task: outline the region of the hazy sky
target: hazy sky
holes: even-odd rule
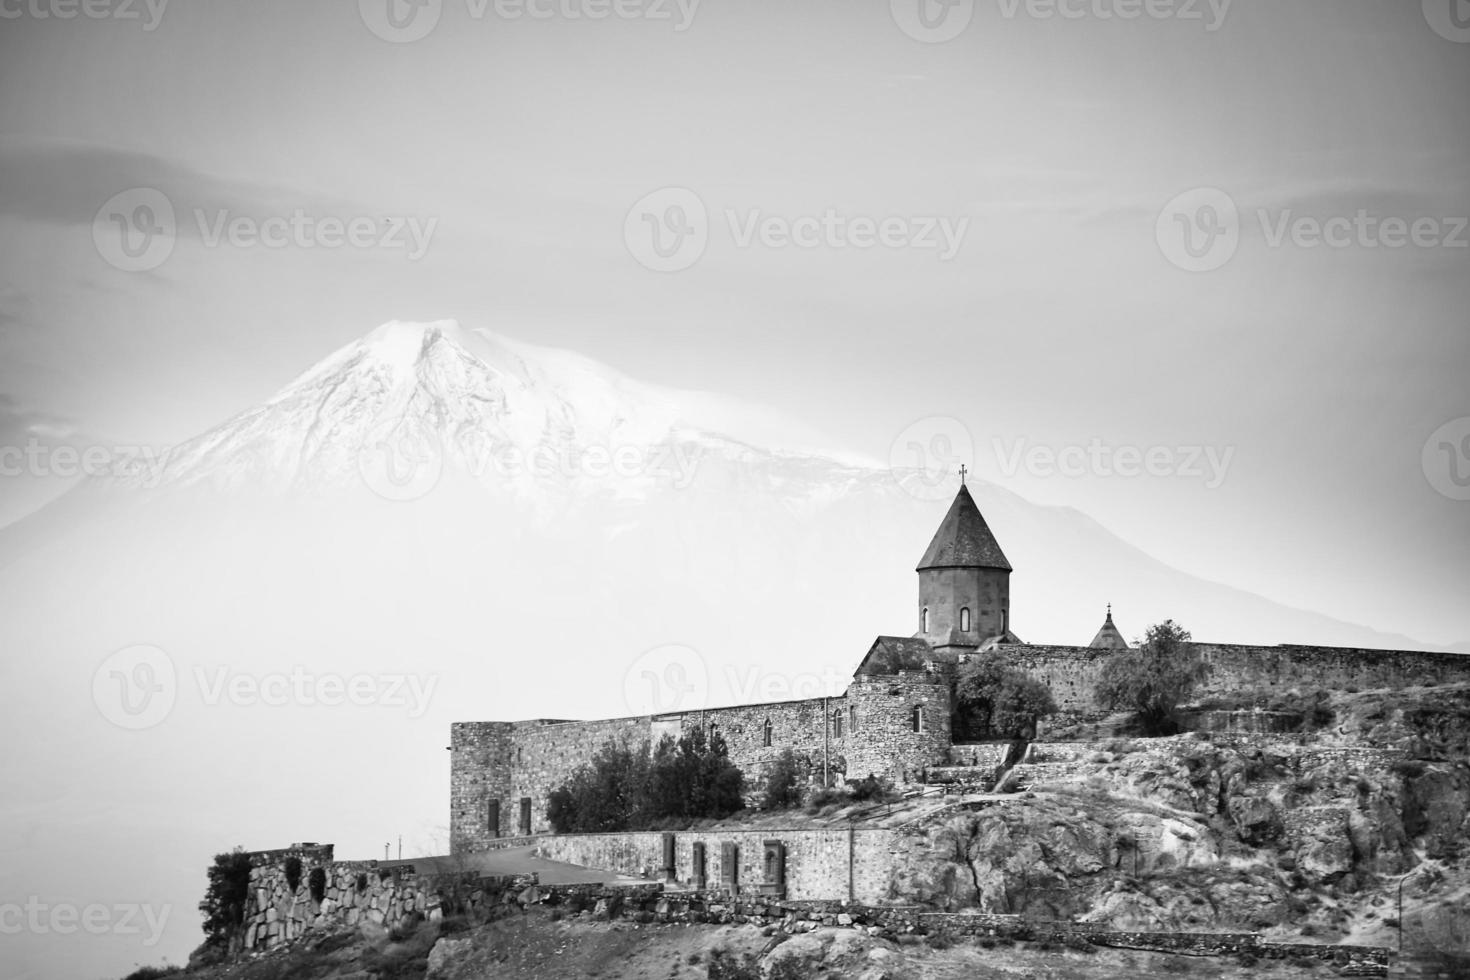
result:
[[[593,0],[501,5],[428,0],[406,30],[434,28],[416,42],[385,41],[387,1],[216,3],[129,4],[139,18],[50,18],[51,0],[5,0],[0,38],[0,440],[12,445],[34,427],[73,427],[109,440],[174,442],[255,403],[328,352],[386,320],[451,317],[544,344],[572,347],[647,381],[728,393],[779,409],[828,434],[833,445],[887,460],[895,438],[918,419],[952,416],[966,424],[977,472],[1038,501],[1078,506],[1142,548],[1184,569],[1332,615],[1439,642],[1470,640],[1470,504],[1439,491],[1421,459],[1433,432],[1470,414],[1470,250],[1462,217],[1470,213],[1470,45],[1435,2],[1321,0],[1154,3],[1167,17],[1120,18],[1128,0],[930,5],[928,35],[905,2],[631,2],[603,20],[567,15],[601,10]],[[1200,476],[1055,475],[1009,462],[1018,449],[1087,447],[1232,451],[1220,485]],[[288,218],[406,220],[427,234],[422,256],[409,245],[266,247],[211,239],[217,220]],[[705,252],[681,272],[649,270],[624,238],[630,208],[668,186],[690,190],[709,214]],[[94,239],[94,219],[111,197],[141,187],[163,193],[177,213],[178,244],[156,269],[124,272]],[[1220,268],[1198,273],[1169,241],[1175,197],[1200,187],[1225,191],[1241,216],[1238,249]],[[839,229],[799,248],[749,230],[753,218],[817,228],[829,213]],[[1368,216],[1335,245],[1309,246],[1301,220],[1353,219]],[[852,220],[898,219],[899,244],[858,247]],[[1383,217],[1422,222],[1424,243],[1390,249]],[[1195,197],[1184,198],[1201,234],[1210,215]],[[938,229],[962,231],[950,256]],[[1469,422],[1432,444],[1457,445]]]

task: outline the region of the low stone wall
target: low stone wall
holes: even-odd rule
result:
[[[1304,716],[1299,713],[1270,711],[1258,709],[1240,710],[1213,710],[1182,711],[1181,720],[1184,730],[1217,733],[1282,734],[1295,732],[1300,726]]]
[[[945,767],[977,767],[994,769],[1004,763],[1011,746],[1010,741],[993,741],[989,742],[955,744],[949,749]]]
[[[448,911],[471,910],[504,900],[506,893],[516,893],[536,883],[536,875],[482,876],[472,872],[418,875],[412,864],[381,865],[376,861],[333,861],[331,845],[251,853],[250,884],[240,941],[246,951],[289,943],[313,930],[370,922],[391,930],[422,920],[437,921]]]
[[[245,949],[262,948],[289,943],[314,930],[371,921],[389,929],[422,920],[437,921],[450,911],[487,912],[494,906],[519,908],[542,903],[562,913],[604,920],[623,919],[643,923],[745,924],[790,934],[826,927],[861,929],[871,936],[892,939],[905,935],[1075,943],[1199,956],[1237,955],[1332,964],[1341,975],[1385,976],[1391,954],[1387,948],[1273,943],[1252,934],[1118,932],[1083,923],[1027,921],[1016,915],[930,912],[914,906],[879,905],[835,899],[812,900],[747,893],[733,895],[720,889],[672,890],[659,882],[622,886],[594,884],[541,886],[534,874],[486,878],[472,873],[417,875],[410,863],[379,867],[377,862],[334,862],[329,847],[252,853],[251,896],[246,910]],[[606,854],[617,848],[640,857],[646,853],[646,837],[661,841],[662,834],[600,835],[549,839],[589,847],[588,838],[601,836]],[[303,878],[293,890],[286,882],[286,860],[299,858]],[[885,832],[856,832],[854,839],[868,837],[869,857]],[[308,880],[312,870],[320,870],[317,899]]]
[[[784,853],[784,897],[795,900],[852,900],[874,903],[883,902],[899,863],[907,859],[908,845],[895,830],[865,828],[824,830],[688,831],[674,833],[674,881],[686,887],[696,886],[695,843],[705,846],[704,884],[712,890],[728,879],[724,865],[727,845],[734,845],[735,879],[738,894],[761,891],[761,886],[775,883],[762,863],[765,841],[780,840]],[[664,834],[659,832],[620,833],[546,836],[536,841],[536,853],[548,859],[625,874],[662,878]]]
[[[539,889],[540,900],[574,914],[583,914],[596,919],[622,918],[639,922],[745,924],[791,934],[827,927],[860,929],[873,936],[890,939],[905,935],[942,935],[953,939],[982,938],[1069,943],[1207,957],[1234,956],[1319,963],[1334,966],[1341,976],[1386,976],[1392,952],[1386,947],[1316,945],[1267,942],[1255,934],[1168,933],[1111,931],[1091,924],[1064,922],[1030,922],[1013,915],[926,912],[916,907],[892,907],[830,901],[804,901],[765,899],[735,899],[718,892],[671,892],[653,884],[638,890],[608,889],[597,886],[556,887]]]

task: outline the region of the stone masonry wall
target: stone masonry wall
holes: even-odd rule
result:
[[[1212,672],[1196,696],[1201,700],[1238,695],[1244,692],[1266,695],[1296,687],[1326,688],[1334,690],[1388,688],[1470,681],[1470,656],[1446,653],[1295,646],[1264,647],[1193,642],[1190,646],[1202,655]],[[990,654],[1035,676],[1050,687],[1060,709],[1092,715],[1101,711],[1092,694],[1113,652],[1082,647],[1006,645]]]
[[[895,675],[861,676],[856,678],[847,695],[860,721],[846,759],[849,777],[864,778],[870,773],[899,783],[916,782],[924,769],[946,763],[951,745],[951,697],[947,679],[941,674],[919,671],[903,671]],[[922,711],[919,731],[915,731],[914,712],[916,708]]]
[[[420,920],[439,921],[448,902],[471,908],[498,900],[506,890],[518,890],[535,881],[535,876],[482,877],[473,873],[418,875],[412,864],[380,865],[377,861],[333,862],[331,846],[307,846],[251,853],[251,876],[241,938],[245,950],[287,944],[315,929],[370,922],[389,930]],[[300,861],[300,878],[291,882],[288,867],[293,858]]]
[[[950,938],[999,937],[1023,941],[1084,943],[1115,948],[1172,952],[1192,956],[1243,956],[1328,966],[1342,976],[1385,976],[1392,954],[1386,947],[1313,945],[1268,942],[1253,934],[1155,933],[1112,931],[1087,923],[1027,921],[1012,915],[928,912],[913,906],[874,905],[861,901],[792,899],[768,894],[732,895],[719,889],[668,891],[662,883],[625,886],[592,885],[540,885],[533,874],[501,878],[477,878],[458,893],[470,897],[461,904],[472,916],[493,906],[519,911],[541,903],[564,915],[647,923],[744,925],[789,935],[824,928],[852,928],[880,938],[941,935]],[[283,913],[281,904],[266,909],[276,914],[266,925],[290,921],[302,923],[289,934],[283,929],[255,928],[255,914],[250,920],[254,948],[284,944],[313,930],[348,922],[342,906],[309,919]],[[429,887],[429,879],[416,879],[410,870],[401,872],[405,895],[395,906],[406,910],[418,903],[410,896],[440,894],[445,886]],[[403,925],[418,914],[431,921],[441,918],[445,906],[426,898],[423,910],[402,912],[397,922],[363,912],[358,914],[388,926]],[[345,880],[353,878],[356,862],[328,862],[318,865],[335,881],[340,870]],[[257,852],[264,878],[272,878],[271,854],[278,858],[288,852]]]
[[[857,676],[842,697],[729,707],[676,714],[578,722],[541,721],[456,723],[451,730],[451,835],[454,849],[475,849],[501,837],[549,832],[545,806],[550,792],[609,740],[638,744],[701,725],[717,728],[730,746],[732,761],[746,773],[748,800],[758,798],[768,766],[781,751],[790,747],[805,765],[812,783],[859,779],[871,773],[901,783],[920,781],[926,769],[954,762],[950,737],[951,696],[946,675],[917,669],[891,675]],[[1264,647],[1192,643],[1213,668],[1198,697],[1203,700],[1247,693],[1263,697],[1295,687],[1370,688],[1470,681],[1470,655],[1286,646]],[[1048,685],[1062,710],[1095,717],[1101,713],[1092,693],[1114,653],[1079,647],[1007,645],[987,654],[1026,671]],[[915,730],[914,709],[922,709],[921,730]],[[771,745],[765,745],[766,720],[771,721]]]
[[[871,773],[898,781],[917,780],[921,769],[944,762],[949,744],[950,703],[947,684],[940,675],[917,670],[890,677],[862,679],[845,696],[586,722],[458,722],[451,727],[451,837],[453,850],[475,850],[500,837],[551,832],[545,809],[551,792],[609,741],[637,745],[699,726],[718,731],[728,744],[731,759],[747,776],[747,802],[756,802],[764,787],[764,776],[775,757],[788,748],[794,751],[813,784],[859,778]],[[913,709],[923,709],[922,731],[914,731]],[[529,822],[523,822],[522,800],[529,800]],[[770,721],[771,745],[765,745],[766,722]]]
[[[906,852],[899,833],[893,830],[836,828],[827,830],[675,832],[675,882],[688,889],[698,885],[694,865],[695,843],[703,843],[705,856],[704,886],[719,891],[727,879],[722,861],[728,844],[735,844],[737,895],[758,894],[766,880],[763,867],[763,844],[773,839],[783,842],[785,858],[785,898],[804,900],[851,900],[876,904],[884,901],[898,862],[903,861]],[[657,832],[548,836],[537,841],[537,854],[548,859],[635,875],[662,878],[664,834]]]

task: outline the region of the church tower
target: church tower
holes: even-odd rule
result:
[[[958,651],[978,648],[989,642],[1019,642],[1010,632],[1009,605],[1009,578],[1012,568],[966,487],[962,486],[919,564],[919,632],[915,635],[930,642],[936,650]]]

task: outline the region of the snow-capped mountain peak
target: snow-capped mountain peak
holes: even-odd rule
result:
[[[261,404],[169,452],[162,471],[130,482],[303,492],[361,484],[365,470],[404,463],[382,455],[404,455],[412,465],[466,474],[482,484],[529,494],[537,484],[595,484],[622,496],[678,475],[639,466],[671,445],[694,445],[699,451],[741,456],[750,449],[725,433],[729,420],[761,420],[761,412],[718,397],[639,383],[581,354],[520,342],[488,331],[467,329],[454,319],[422,323],[390,321],[324,358]],[[623,459],[621,467],[596,461]]]

